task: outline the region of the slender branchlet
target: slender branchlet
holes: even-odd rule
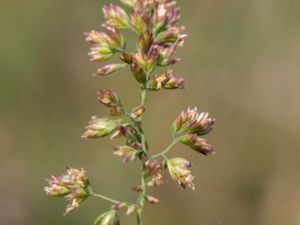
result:
[[[85,33],[85,39],[91,46],[89,54],[92,62],[107,61],[115,55],[119,56],[120,61],[103,66],[96,71],[94,77],[100,77],[110,75],[127,67],[131,70],[134,78],[137,82],[141,92],[141,102],[133,109],[128,112],[116,92],[107,89],[97,91],[97,101],[109,109],[109,117],[92,117],[82,137],[88,140],[102,138],[110,136],[111,140],[122,138],[126,139],[124,145],[113,147],[113,154],[121,157],[124,163],[139,161],[141,165],[141,180],[139,184],[133,184],[131,190],[137,193],[137,199],[131,202],[126,202],[118,200],[93,192],[85,170],[81,169],[67,168],[66,173],[61,176],[53,176],[47,180],[48,184],[45,188],[47,195],[54,197],[65,197],[69,202],[64,214],[70,213],[89,197],[97,197],[112,203],[111,209],[96,218],[94,225],[120,225],[119,210],[124,209],[126,215],[136,214],[137,225],[142,225],[142,216],[145,203],[155,204],[159,202],[158,199],[148,194],[148,189],[164,184],[166,173],[182,187],[194,190],[195,186],[193,182],[194,178],[190,170],[192,163],[186,159],[178,157],[169,159],[167,155],[177,143],[181,143],[202,154],[208,156],[215,153],[213,148],[203,137],[213,129],[215,119],[205,112],[198,112],[197,108],[183,110],[177,117],[172,126],[172,135],[173,140],[170,145],[160,152],[154,155],[144,133],[143,124],[143,116],[146,111],[146,93],[164,89],[171,90],[184,88],[184,79],[174,74],[172,69],[168,68],[162,73],[155,73],[156,67],[168,67],[177,63],[181,60],[174,57],[177,50],[183,46],[186,36],[184,27],[176,25],[181,15],[175,1],[171,0],[119,0],[124,5],[124,9],[114,4],[110,4],[103,7],[105,21],[103,25],[104,31],[91,31]],[[126,29],[132,31],[137,35],[136,52],[127,52],[125,38],[121,32]]]

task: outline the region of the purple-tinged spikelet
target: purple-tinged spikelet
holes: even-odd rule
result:
[[[189,133],[193,133],[198,135],[199,136],[208,134],[213,128],[215,121],[216,120],[207,113],[203,112],[199,113],[196,107],[193,109],[188,108],[187,110],[181,112],[179,116],[176,119],[173,125],[173,129],[175,133],[176,134]]]
[[[106,20],[106,21],[105,25],[108,26],[113,27],[117,29],[126,29],[130,27],[130,23],[128,15],[126,13],[122,8],[118,6],[113,4],[110,4],[103,7],[103,13]]]
[[[123,63],[119,63],[121,64],[113,64],[107,65],[97,70],[96,74],[94,75],[97,76],[106,76],[116,72],[119,70],[120,70],[127,66],[127,64]]]
[[[86,130],[82,136],[83,138],[87,139],[104,137],[109,135],[113,133],[119,126],[121,121],[119,120],[113,120],[106,118],[102,118],[92,117],[87,126]]]
[[[125,163],[135,160],[137,158],[137,154],[140,152],[135,149],[129,146],[119,146],[117,147],[112,148],[114,149],[114,154],[119,156],[123,157],[123,162]]]
[[[69,202],[65,211],[65,215],[69,213],[78,207],[79,207],[80,203],[82,202],[90,195],[89,190],[89,182],[87,177],[86,172],[83,168],[79,170],[72,168],[68,168],[66,173],[61,176],[53,176],[48,180],[48,186],[44,188],[47,195],[53,197],[65,197],[67,200]]]
[[[188,161],[188,160],[181,158],[174,158],[167,161],[167,165],[171,178],[176,181],[184,188],[188,187],[194,190],[195,188],[193,181],[194,177],[192,175],[190,170],[187,169],[192,166],[191,162]]]
[[[95,220],[94,225],[120,225],[119,217],[118,216],[116,212],[116,210],[112,210],[102,214]]]
[[[192,149],[205,155],[208,156],[215,154],[215,152],[213,148],[205,139],[201,138],[194,134],[187,134],[185,135],[180,137],[180,142],[192,148]]]

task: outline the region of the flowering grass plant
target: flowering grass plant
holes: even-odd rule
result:
[[[124,163],[139,161],[141,165],[141,183],[134,185],[131,189],[137,193],[137,199],[132,202],[125,202],[113,199],[93,192],[85,169],[67,168],[66,173],[60,176],[53,176],[47,180],[48,184],[45,188],[47,195],[54,197],[63,197],[69,202],[64,213],[67,214],[79,207],[81,203],[90,197],[97,197],[112,203],[111,209],[96,218],[94,225],[120,225],[119,210],[124,209],[126,215],[136,214],[137,225],[142,225],[143,208],[146,203],[155,204],[160,200],[148,194],[148,188],[158,187],[164,183],[166,173],[183,188],[196,189],[193,182],[194,178],[190,170],[191,162],[183,158],[168,158],[167,154],[177,143],[181,143],[202,154],[208,156],[214,154],[214,149],[203,137],[213,129],[215,119],[205,112],[200,112],[195,108],[189,108],[179,113],[172,126],[173,142],[164,150],[156,154],[152,153],[143,129],[143,115],[146,110],[145,102],[147,93],[164,89],[169,90],[184,89],[184,79],[173,74],[173,70],[166,68],[164,73],[156,73],[155,68],[160,67],[166,67],[174,65],[181,60],[174,56],[177,50],[183,46],[186,36],[184,27],[176,25],[180,17],[178,8],[174,0],[120,0],[126,9],[116,5],[110,4],[103,7],[103,12],[105,19],[103,26],[105,31],[91,31],[85,33],[86,41],[91,44],[89,55],[93,62],[107,61],[115,55],[119,55],[120,62],[106,65],[97,70],[94,75],[98,77],[107,76],[123,69],[129,67],[141,91],[141,101],[139,105],[130,111],[126,111],[119,96],[113,91],[109,89],[99,90],[97,94],[97,101],[109,109],[110,118],[106,117],[92,117],[82,137],[88,140],[108,137],[112,140],[122,137],[125,141],[124,145],[112,147],[114,155],[122,157]],[[121,32],[126,29],[132,31],[137,35],[136,52],[127,52],[125,39]]]

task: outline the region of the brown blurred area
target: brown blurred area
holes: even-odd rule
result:
[[[144,224],[169,225],[300,225],[300,144],[298,136],[300,132],[300,87],[300,0],[178,0],[182,13],[181,24],[186,25],[188,37],[185,47],[177,54],[183,59],[174,69],[174,73],[185,77],[188,89],[181,91],[162,91],[149,94],[147,101],[147,112],[145,116],[145,129],[153,152],[158,152],[167,146],[170,141],[170,126],[176,115],[188,106],[198,106],[200,110],[208,111],[217,118],[216,129],[207,137],[217,150],[216,156],[207,158],[191,151],[183,145],[177,145],[171,155],[184,157],[194,162],[193,172],[196,177],[196,191],[184,191],[171,181],[160,189],[151,190],[152,194],[160,199],[161,203],[155,206],[147,206]],[[0,25],[1,29],[0,54],[1,79],[0,84],[0,196],[0,225],[33,225],[92,224],[96,216],[110,207],[108,203],[91,198],[71,215],[62,218],[65,200],[47,198],[43,191],[45,177],[62,172],[66,166],[83,167],[87,170],[95,191],[124,200],[133,201],[135,195],[128,187],[139,180],[138,163],[123,165],[118,157],[112,155],[111,146],[116,144],[107,140],[85,141],[79,137],[91,115],[104,116],[107,110],[95,101],[96,90],[100,88],[113,88],[129,108],[137,106],[140,97],[137,84],[128,70],[110,77],[93,79],[91,75],[101,64],[90,63],[87,56],[88,46],[84,41],[83,32],[93,29],[100,30],[102,21],[101,7],[110,1],[70,1],[42,0],[12,1],[2,0],[0,4]],[[134,224],[134,218],[126,218],[122,216],[123,224]],[[128,35],[130,45],[134,44],[136,37]]]

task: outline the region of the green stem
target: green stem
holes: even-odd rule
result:
[[[141,181],[141,185],[142,191],[140,195],[140,205],[143,206],[144,206],[145,199],[146,193],[146,182],[144,168],[143,171]]]
[[[138,225],[142,225],[142,219],[143,207],[145,202],[146,190],[146,186],[145,167],[143,163],[143,170],[141,180],[141,186],[142,190],[139,197],[139,201],[138,203],[140,207],[137,211],[137,223]],[[147,151],[146,140],[144,132],[142,128],[142,117],[144,116],[142,116],[138,119],[140,119],[141,125],[139,128],[139,130],[142,140],[142,146],[143,152],[147,154]],[[147,91],[142,85],[141,88],[141,101],[140,105],[143,106],[145,106],[146,94],[147,96]]]
[[[128,117],[133,124],[134,125],[136,125],[137,121],[136,122],[135,118],[132,117],[131,114],[123,109],[123,113]],[[139,132],[140,132],[139,129],[135,129]]]
[[[138,208],[137,211],[137,225],[142,225],[142,208]]]
[[[142,87],[141,94],[141,106],[145,106],[145,102],[147,93],[147,90]]]
[[[91,193],[91,197],[92,196],[104,199],[104,200],[114,203],[119,203],[120,201],[115,200],[106,196],[94,193]]]
[[[175,145],[178,141],[180,139],[176,138],[178,139],[174,139],[174,141],[163,151],[159,153],[152,156],[152,158],[156,158],[162,156],[162,157],[170,151]]]
[[[143,131],[142,126],[140,127],[142,142],[142,147],[144,152],[147,153],[147,151],[146,140],[145,135]],[[143,106],[144,108],[146,99],[147,91],[147,90],[142,87],[141,90],[141,106]],[[142,116],[141,114],[140,121],[142,123],[143,114]]]
[[[138,225],[142,225],[142,219],[143,207],[145,203],[146,191],[146,186],[145,169],[143,165],[143,171],[141,181],[141,185],[142,191],[140,193],[138,201],[138,205],[140,206],[137,210],[137,221]]]

